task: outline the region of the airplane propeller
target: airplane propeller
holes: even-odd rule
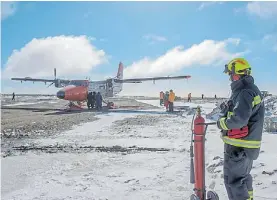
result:
[[[47,88],[54,84],[54,82],[53,82],[47,86]]]
[[[54,68],[54,76],[55,80],[54,78],[55,81],[57,80],[56,77],[56,68]],[[52,82],[52,83],[47,86],[47,88],[48,88],[56,82]]]

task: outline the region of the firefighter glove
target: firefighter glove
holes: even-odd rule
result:
[[[225,102],[224,102],[220,104],[220,108],[222,112],[223,111],[228,108],[227,107],[227,106]]]
[[[228,128],[226,124],[226,117],[222,117],[218,119],[217,124],[218,128],[222,130],[228,130]]]

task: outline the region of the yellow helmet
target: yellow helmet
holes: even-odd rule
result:
[[[225,69],[224,73],[227,73],[229,75],[250,75],[251,73],[251,68],[248,62],[248,61],[243,58],[236,58],[232,60],[226,65],[225,64]]]

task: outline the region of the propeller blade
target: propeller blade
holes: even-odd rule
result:
[[[54,84],[54,82],[53,82],[47,86],[47,88]]]

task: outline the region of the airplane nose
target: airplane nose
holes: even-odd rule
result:
[[[65,98],[65,94],[64,90],[61,90],[57,92],[57,97],[60,99],[64,99]]]

